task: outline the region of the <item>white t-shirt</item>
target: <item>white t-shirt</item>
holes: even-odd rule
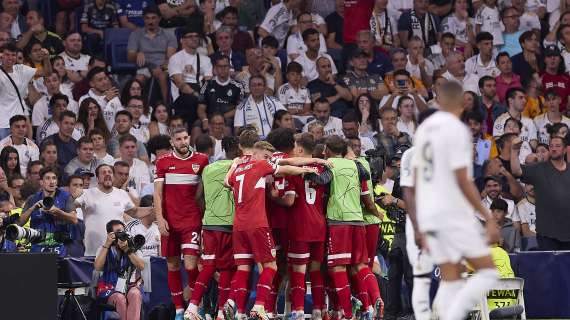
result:
[[[146,163],[141,160],[134,158],[131,166],[129,172],[129,179],[133,181],[134,185],[132,188],[136,189],[138,191],[134,194],[138,197],[140,192],[143,188],[145,186],[151,183],[150,171]],[[122,158],[118,158],[114,161],[122,161]]]
[[[344,138],[344,134],[342,130],[342,120],[339,118],[332,116],[330,116],[327,122],[324,126],[324,134],[325,136],[332,135],[337,135]],[[304,126],[303,131],[304,132],[308,132],[308,129],[311,123],[318,121],[317,119],[310,121]]]
[[[84,190],[82,195],[75,200],[75,204],[82,207],[84,218],[85,228],[85,235],[84,239],[85,249],[85,256],[95,256],[98,248],[104,244],[107,238],[106,225],[110,220],[116,220],[123,221],[123,214],[127,211],[135,207],[127,193],[123,190],[115,188],[109,193],[103,193],[97,186],[89,189]]]
[[[288,33],[294,17],[293,12],[287,8],[283,2],[277,3],[279,4],[274,5],[268,10],[262,23],[260,26],[262,28],[270,34],[274,36],[279,42],[279,46],[282,47],[284,46],[285,40]]]
[[[419,64],[412,64],[409,58],[407,60],[406,69],[411,75],[419,79],[421,79],[421,73]],[[434,69],[435,69],[434,65],[430,60],[426,58],[425,61],[425,65],[424,67],[427,74],[430,78],[433,77]]]
[[[298,110],[300,111],[304,109],[305,104],[311,104],[310,96],[309,92],[307,88],[302,86],[296,89],[288,83],[284,83],[278,90],[278,97],[280,102],[289,110]]]
[[[51,115],[49,115],[49,101],[51,98],[51,96],[43,95],[34,105],[32,112],[32,126],[39,126],[43,124],[47,119],[51,118]],[[69,100],[67,110],[73,111],[77,117],[78,111],[79,107],[78,103],[74,100],[72,95],[68,95],[65,93]]]
[[[412,121],[406,122],[404,122],[400,117],[397,122],[397,127],[398,131],[407,133],[410,137],[411,138],[413,139],[416,128],[416,124]]]
[[[80,54],[79,58],[77,59],[70,57],[65,51],[59,54],[64,60],[65,64],[65,68],[72,71],[84,71],[88,70],[88,64],[91,57],[88,55],[84,54]]]
[[[300,63],[303,68],[303,76],[307,77],[308,82],[318,78],[318,73],[316,69],[316,62],[319,57],[326,57],[330,61],[332,69],[332,74],[337,74],[338,72],[335,64],[331,56],[325,53],[319,53],[316,59],[312,60],[308,58],[305,52],[302,52],[294,61]]]
[[[81,104],[82,101],[87,98],[90,97],[96,100],[102,110],[103,116],[107,125],[108,130],[111,131],[114,129],[115,120],[115,116],[117,112],[124,109],[118,96],[109,101],[106,100],[105,95],[98,96],[91,88],[87,94],[86,94],[80,98],[78,103]]]
[[[148,228],[138,219],[132,219],[126,226],[126,231],[129,235],[133,236],[138,235],[143,235],[145,238],[145,243],[140,250],[142,253],[143,257],[155,257],[160,256],[160,233],[158,227],[156,223],[154,223]]]
[[[478,85],[479,77],[473,74],[466,73],[463,79],[464,80],[461,80],[452,75],[448,69],[442,76],[448,80],[449,81],[454,81],[462,85],[465,91],[471,91],[477,94],[478,95],[480,95],[480,93]]]
[[[494,59],[491,59],[489,63],[485,67],[479,53],[478,55],[473,56],[465,61],[465,73],[470,74],[476,75],[479,79],[485,75],[493,77],[497,77],[500,73],[499,69],[496,66]]]
[[[263,138],[270,132],[273,125],[274,115],[277,110],[286,110],[284,106],[277,99],[272,96],[264,96],[263,101],[256,103],[250,95],[248,98],[238,105],[234,117],[234,127],[242,127],[246,125],[252,125],[256,128],[259,135]]]
[[[464,43],[468,43],[469,41],[467,33],[467,20],[460,20],[455,14],[451,14],[443,19],[441,27],[442,27],[442,32],[445,33],[449,32],[455,35],[456,39]],[[469,22],[473,24],[472,18],[468,18]]]
[[[501,196],[498,197],[503,200],[507,203],[508,206],[506,218],[510,219],[514,222],[516,222],[520,221],[519,212],[518,214],[517,207],[513,200],[508,199],[504,198]],[[489,209],[493,201],[489,196],[487,196],[481,201],[483,205],[483,206]]]
[[[468,128],[457,117],[443,110],[432,115],[419,126],[415,136],[415,151],[412,161],[412,167],[416,174],[416,199],[417,217],[420,230],[425,231],[464,227],[477,223],[473,213],[473,209],[461,191],[455,175],[455,170],[467,167],[468,177],[472,179],[473,165],[473,152],[472,137]],[[444,199],[441,194],[445,193]]]
[[[300,32],[290,35],[287,41],[287,55],[295,54],[299,54],[302,52],[306,52],[307,48],[303,40]],[[326,53],[327,51],[326,41],[323,35],[319,34],[320,45],[319,52],[322,53]]]
[[[537,130],[535,125],[532,119],[525,117],[521,117],[522,128],[521,130],[520,137],[522,141],[529,142],[532,140],[537,140]],[[498,117],[497,118],[494,123],[493,130],[493,137],[497,138],[504,134],[504,129],[506,121],[512,117],[507,111]]]
[[[546,126],[550,125],[554,124],[548,119],[547,113],[546,113],[539,115],[534,118],[534,124],[537,130],[539,143],[543,143],[548,144],[550,140],[550,136],[547,131]],[[561,124],[562,123],[566,124],[570,129],[570,118],[566,117],[567,116],[562,116]]]
[[[149,131],[148,126],[141,123],[141,124],[135,126],[134,123],[129,132],[132,135],[139,141],[146,144],[150,138],[150,134]]]
[[[529,229],[534,232],[536,232],[536,211],[535,204],[531,203],[526,197],[517,204],[517,208],[520,219],[521,224],[525,223],[529,225]]]
[[[29,115],[25,100],[19,101],[18,95],[14,87],[4,72],[0,72],[0,114],[2,115],[0,118],[0,128],[9,128],[9,119],[16,115]],[[22,64],[17,64],[13,66],[13,72],[8,73],[16,85],[22,99],[26,98],[28,94],[28,84],[33,78],[36,72],[36,69]],[[22,110],[22,104],[26,108]]]
[[[519,18],[519,30],[524,31],[533,30],[531,29],[541,30],[541,26],[539,17],[536,13],[532,12],[525,11]]]
[[[15,145],[14,146],[11,135],[1,140],[0,141],[0,153],[3,148],[7,146],[11,146],[15,148],[18,152],[20,164],[20,170],[21,174],[25,177],[26,176],[28,163],[39,159],[39,147],[31,140],[25,137],[25,144]]]
[[[500,15],[498,8],[491,8],[483,4],[480,8],[475,17],[475,23],[481,26],[481,31],[488,32],[492,34],[494,39],[493,42],[494,46],[498,46],[504,44],[502,35]]]
[[[168,68],[169,76],[171,77],[178,74],[182,75],[183,79],[185,83],[198,84],[199,82],[196,77],[197,67],[197,55],[188,53],[184,48],[176,53],[169,59]],[[200,62],[200,74],[198,77],[200,81],[205,77],[212,77],[212,65],[209,57],[199,54]],[[179,91],[172,81],[171,86],[171,92],[174,101],[179,95]]]

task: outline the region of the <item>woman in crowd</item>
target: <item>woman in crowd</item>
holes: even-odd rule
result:
[[[440,103],[439,99],[440,99],[439,91],[442,85],[446,83],[448,80],[442,76],[440,75],[438,76],[434,76],[434,81],[432,87],[432,89],[434,97],[429,101],[428,102],[428,108],[437,109],[441,109]]]
[[[120,99],[123,106],[126,107],[129,99],[136,96],[141,98],[145,101],[148,99],[147,94],[144,90],[143,83],[139,80],[134,78],[126,82],[123,88]],[[140,122],[148,126],[151,120],[151,111],[152,113],[151,106],[145,103],[141,118],[140,117]]]
[[[151,116],[151,120],[148,126],[149,132],[151,138],[160,134],[164,135],[168,135],[168,124],[170,115],[169,114],[168,109],[164,103],[160,102],[155,106],[152,112]]]
[[[53,141],[48,139],[43,141],[40,146],[40,159],[44,165],[44,167],[55,167],[58,165],[58,161],[57,156],[58,156],[57,147]]]
[[[413,99],[408,96],[402,96],[398,102],[398,106],[397,107],[399,116],[398,118],[397,127],[400,132],[404,132],[408,134],[413,139],[414,134],[417,124],[414,113],[416,109],[415,103]]]
[[[565,138],[568,133],[569,129],[568,125],[565,123],[559,122],[561,123],[557,123],[550,125],[546,126],[548,134],[550,135],[550,138],[557,136],[557,137],[561,137]]]
[[[472,43],[475,43],[475,24],[472,18],[469,17],[468,12],[468,0],[455,0],[453,3],[453,12],[445,18],[443,19],[441,27],[442,27],[442,32],[450,32],[456,36],[456,48],[461,52],[463,52],[466,57],[472,56],[473,52]]]
[[[102,131],[107,139],[110,137],[110,133],[108,129],[104,118],[102,112],[101,108],[94,98],[89,97],[83,100],[79,108],[78,117],[76,124],[76,129],[80,131],[81,136],[88,136],[91,131],[96,128]]]
[[[20,162],[18,152],[14,147],[10,146],[5,146],[0,153],[0,166],[3,170],[5,174],[8,181],[15,175],[20,175],[21,177]]]
[[[356,112],[360,125],[359,129],[362,136],[367,136],[371,137],[375,135],[379,130],[379,124],[378,109],[373,106],[372,97],[368,94],[362,94],[356,98]]]
[[[273,123],[272,130],[283,127],[285,128],[289,128],[295,130],[295,125],[293,119],[293,118],[289,112],[285,110],[279,110],[275,113],[274,117],[274,121]]]
[[[51,59],[51,61],[52,67],[54,72],[55,71],[58,75],[60,80],[61,86],[63,91],[71,93],[73,88],[73,83],[71,79],[69,77],[68,72],[65,67],[65,63],[64,59],[60,56],[57,56]]]

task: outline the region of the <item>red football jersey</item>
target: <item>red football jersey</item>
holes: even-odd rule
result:
[[[295,193],[296,198],[292,208],[289,210],[290,214],[289,218],[288,231],[292,241],[312,242],[315,241],[325,241],[326,235],[326,223],[324,211],[326,186],[316,184],[305,180],[300,176],[294,176],[289,178],[289,182]],[[319,165],[304,166],[317,169],[319,174],[324,171],[324,167]]]
[[[270,225],[272,229],[283,229],[287,227],[287,220],[288,216],[289,208],[281,206],[273,201],[267,201],[267,212],[269,216]],[[279,197],[283,197],[287,192],[294,192],[288,180],[291,177],[275,177],[272,182],[275,188],[279,193]],[[275,159],[279,159],[288,158],[288,154],[281,152],[276,152],[271,156]]]
[[[159,158],[156,162],[156,175],[155,179],[164,181],[162,205],[164,218],[168,221],[169,227],[175,230],[180,230],[189,227],[201,226],[202,213],[195,199],[196,190],[204,167],[208,165],[209,159],[205,154],[194,152],[187,159],[181,159],[172,152]]]
[[[235,210],[235,214],[233,231],[241,231],[264,227],[269,227],[266,211],[265,202],[266,195],[265,191],[266,185],[266,176],[271,175],[278,169],[277,162],[272,160],[253,160],[249,157],[244,157],[244,162],[238,164],[228,180],[228,184],[232,187],[234,196]]]

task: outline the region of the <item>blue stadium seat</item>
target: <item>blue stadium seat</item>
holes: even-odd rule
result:
[[[134,73],[136,70],[136,66],[134,63],[127,61],[127,48],[129,36],[132,31],[127,28],[109,28],[105,30],[104,39],[105,43],[104,48],[105,56],[110,65],[112,73]]]

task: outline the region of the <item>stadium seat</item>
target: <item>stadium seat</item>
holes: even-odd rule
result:
[[[105,30],[104,39],[105,43],[104,48],[105,56],[113,73],[134,73],[136,70],[136,66],[134,63],[127,61],[127,49],[129,36],[132,31],[127,28],[109,28]]]
[[[517,291],[516,304],[517,305],[502,307],[489,311],[487,300],[487,294],[482,295],[478,308],[479,315],[481,316],[477,318],[483,320],[498,319],[517,319],[526,320],[526,314],[524,298],[524,279],[515,277],[516,278],[501,278],[492,290],[513,290]]]

